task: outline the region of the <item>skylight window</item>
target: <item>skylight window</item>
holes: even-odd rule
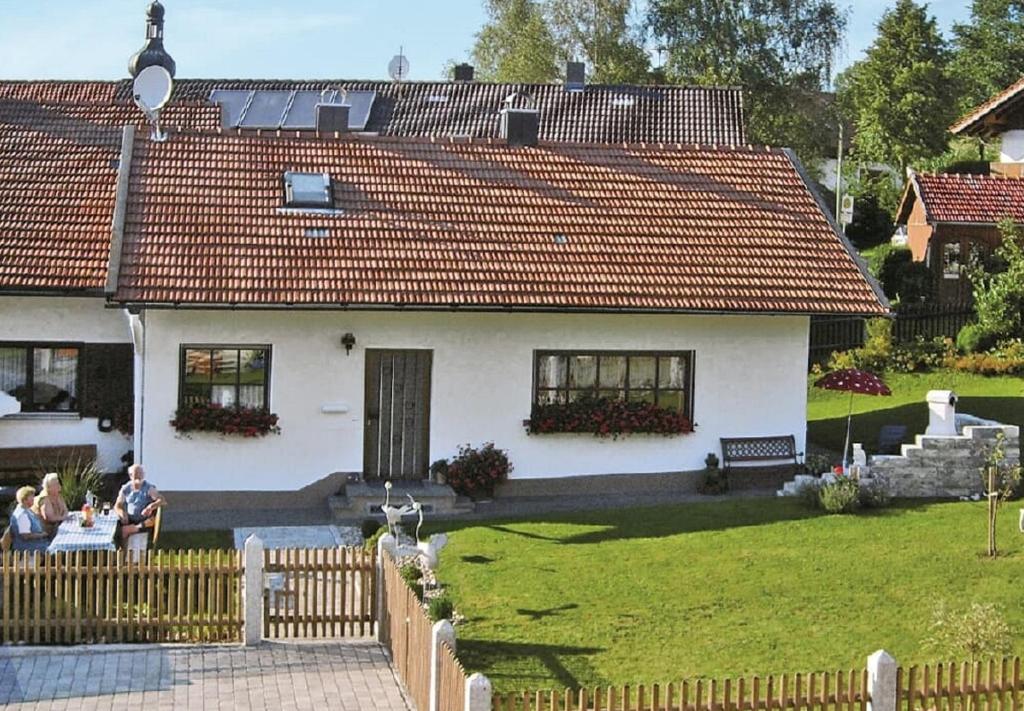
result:
[[[326,173],[314,173],[284,172],[285,207],[329,208],[333,207],[330,176]]]

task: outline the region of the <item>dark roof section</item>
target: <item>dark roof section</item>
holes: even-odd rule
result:
[[[562,85],[506,84],[438,82],[324,81],[184,79],[176,81],[172,104],[206,102],[214,89],[319,90],[335,88],[378,92],[366,131],[387,135],[420,137],[441,136],[492,138],[499,137],[499,113],[510,95],[529,96],[541,113],[540,141],[596,143],[669,143],[738,146],[746,143],[742,93],[738,88],[712,88],[685,86],[636,86],[588,85],[583,92],[569,92]],[[131,103],[131,84],[126,80],[117,82],[0,82],[0,97],[67,103]]]
[[[932,174],[911,172],[897,214],[897,223],[905,224],[916,200],[921,200],[928,223],[996,224],[1007,217],[1019,222],[1024,221],[1024,179],[1015,177],[965,174]]]
[[[883,314],[887,311],[818,205],[789,153],[774,149],[560,144],[543,143],[534,148],[514,148],[499,142],[360,137],[331,140],[279,136],[177,134],[165,143],[135,142],[117,302],[173,306],[424,308],[665,311],[688,312]],[[282,210],[281,181],[284,170],[331,173],[337,214]]]

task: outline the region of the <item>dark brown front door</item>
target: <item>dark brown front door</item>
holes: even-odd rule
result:
[[[424,480],[427,476],[429,465],[429,416],[432,350],[387,350],[367,349],[366,356],[364,451],[364,479]]]

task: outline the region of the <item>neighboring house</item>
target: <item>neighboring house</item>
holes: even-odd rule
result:
[[[914,260],[927,264],[932,274],[934,300],[943,303],[965,302],[971,299],[971,284],[964,269],[970,262],[972,254],[988,255],[1002,240],[997,223],[1008,217],[1018,221],[1024,220],[1024,183],[1018,178],[995,175],[947,174],[920,174],[910,171],[908,175],[908,185],[897,212],[897,223],[906,226],[908,241]]]
[[[1024,222],[1024,137],[1024,78],[970,112],[954,124],[949,130],[957,136],[1000,142],[1000,160],[989,164],[989,175],[963,174],[920,174],[908,171],[908,183],[897,212],[897,224],[906,226],[909,246],[915,260],[925,262],[933,272],[935,297],[940,303],[970,300],[971,286],[963,268],[975,252],[989,253],[1002,240],[997,224],[1006,218]]]
[[[0,448],[39,438],[54,444],[96,435],[113,403],[90,420],[86,392],[104,384],[91,375],[92,344],[113,344],[118,360],[102,370],[110,381],[134,380],[132,447],[153,478],[180,503],[229,505],[210,491],[232,491],[231,506],[300,506],[336,489],[350,476],[423,480],[432,460],[453,455],[461,444],[492,441],[509,452],[518,479],[699,470],[721,437],[794,434],[802,451],[806,424],[806,358],[811,315],[884,315],[888,304],[831,221],[791,151],[727,145],[744,136],[737,90],[522,87],[457,83],[348,85],[349,131],[313,131],[311,101],[332,99],[336,84],[183,81],[165,118],[168,141],[154,141],[132,113],[124,83],[0,84],[0,224],[0,312],[8,361],[0,363],[5,390],[17,392],[27,413],[0,424]],[[694,424],[692,433],[599,438],[589,434],[528,434],[524,424],[535,404],[568,405],[588,396],[648,403]],[[214,404],[268,408],[280,418],[281,433],[252,438],[212,434],[182,435],[169,423],[177,411]],[[502,107],[511,95],[521,123],[504,133]],[[299,491],[307,495],[267,499],[265,491]],[[258,90],[255,95],[213,94],[218,90]],[[57,390],[36,396],[34,382]]]

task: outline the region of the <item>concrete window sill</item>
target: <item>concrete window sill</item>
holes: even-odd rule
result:
[[[67,412],[40,412],[38,413],[22,413],[6,415],[0,419],[6,421],[77,421],[83,419],[79,413]]]

